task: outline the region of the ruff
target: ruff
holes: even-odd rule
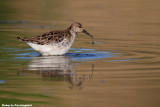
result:
[[[78,23],[80,22],[75,22],[73,23],[72,23],[70,27],[65,30],[57,31],[51,31],[38,36],[29,38],[18,37],[17,36],[18,40],[25,42],[35,50],[41,54],[44,55],[62,55],[66,53],[71,47],[74,42],[75,38],[78,35],[76,34],[82,32],[88,35],[92,38],[92,44],[94,43],[93,40],[93,36],[87,32],[87,31],[83,29],[82,24]]]

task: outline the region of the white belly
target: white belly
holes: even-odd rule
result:
[[[62,55],[66,53],[70,48],[72,45],[72,43],[70,43],[65,45],[59,44],[55,44],[57,43],[46,45],[42,45],[31,43],[26,43],[29,45],[35,50],[42,54],[43,55]]]

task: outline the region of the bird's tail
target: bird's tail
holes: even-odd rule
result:
[[[27,40],[22,37],[18,37],[16,38],[20,41],[26,42]]]

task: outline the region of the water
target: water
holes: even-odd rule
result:
[[[159,7],[160,1],[133,0],[129,1],[125,0],[92,0],[92,2],[84,0],[79,1],[71,0],[66,1],[58,0],[36,0],[32,1],[24,0],[22,1],[17,0],[13,1],[0,1],[0,8],[0,60],[0,104],[31,104],[35,107],[107,107],[156,107],[160,106],[159,98],[160,99],[160,51],[159,25],[160,21]],[[66,29],[73,21],[78,21],[82,23],[87,31],[94,36],[95,43],[93,46],[89,37],[83,34],[79,34],[74,44],[69,52],[63,56],[41,56],[27,45],[21,42],[16,39],[17,36],[29,37],[53,30]]]

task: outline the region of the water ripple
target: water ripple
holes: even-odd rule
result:
[[[83,61],[97,59],[101,58],[114,57],[116,56],[116,53],[107,52],[103,51],[98,51],[94,49],[90,49],[78,48],[71,48],[71,52],[70,53],[66,53],[65,55],[70,58],[74,61]],[[13,54],[17,57],[13,57],[16,59],[25,60],[31,59],[33,57],[40,56],[40,54],[36,52],[25,52],[27,53]]]

